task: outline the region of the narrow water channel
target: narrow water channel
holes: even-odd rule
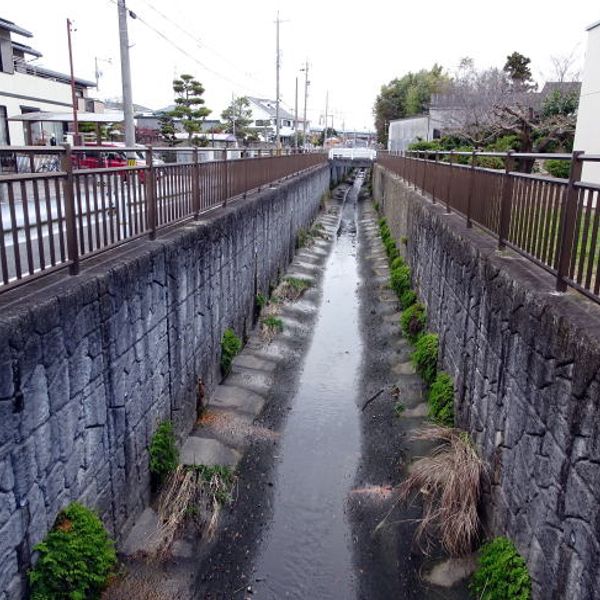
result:
[[[359,176],[347,195],[341,212],[337,236],[327,263],[322,285],[322,302],[310,347],[306,356],[298,388],[284,431],[275,471],[273,517],[260,548],[255,571],[257,581],[253,596],[265,600],[295,599],[350,600],[356,597],[356,583],[352,566],[352,536],[347,516],[348,496],[360,457],[361,440],[357,397],[363,348],[359,326],[357,243],[357,198],[362,180]]]

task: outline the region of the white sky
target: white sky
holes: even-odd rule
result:
[[[296,74],[300,77],[300,115],[303,107],[303,74],[297,71],[307,57],[311,66],[308,111],[311,120],[324,113],[326,90],[337,127],[365,129],[372,127],[372,106],[380,86],[394,77],[439,63],[451,71],[463,56],[472,56],[479,67],[502,66],[508,53],[516,50],[531,58],[534,73],[539,82],[551,74],[550,56],[570,54],[576,47],[580,64],[585,50],[585,27],[600,19],[599,0],[531,0],[492,2],[477,0],[372,0],[353,3],[340,0],[302,0],[295,2],[280,0],[201,0],[128,0],[128,7],[200,62],[196,62],[176,49],[138,20],[129,20],[134,102],[158,109],[172,102],[172,76],[188,71],[206,87],[206,104],[217,118],[233,94],[275,96],[275,15],[280,10],[282,62],[281,99],[293,109]],[[112,58],[112,65],[101,62],[100,98],[120,96],[117,8],[113,0],[15,0],[3,3],[0,15],[35,33],[33,39],[15,38],[44,53],[38,64],[68,73],[66,18],[74,19],[77,30],[74,35],[75,75],[94,80],[94,57]],[[169,21],[155,11],[153,7],[168,17]],[[185,34],[172,21],[192,35]]]

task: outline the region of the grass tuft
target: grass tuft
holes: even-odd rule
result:
[[[428,385],[432,384],[436,376],[437,370],[438,345],[439,343],[437,334],[428,333],[420,336],[415,343],[415,349],[411,356],[411,359],[417,371]]]
[[[403,311],[416,303],[417,299],[417,295],[415,291],[411,290],[406,290],[400,295],[399,300],[400,305]]]
[[[400,500],[406,501],[414,492],[419,495],[423,503],[423,511],[415,536],[417,541],[427,553],[434,539],[438,537],[443,548],[450,556],[464,556],[471,552],[478,537],[480,528],[478,509],[481,493],[481,481],[484,470],[484,463],[478,455],[468,435],[457,429],[438,426],[430,426],[413,434],[413,439],[422,440],[432,440],[442,442],[430,455],[419,459],[411,466],[408,476],[399,487]]]
[[[228,375],[231,370],[232,362],[236,355],[241,351],[242,345],[241,339],[239,338],[231,328],[227,328],[224,332],[221,343],[221,369],[224,376]]]
[[[431,385],[428,395],[429,414],[432,419],[441,425],[452,427],[454,426],[454,385],[451,377],[446,372],[439,372]]]
[[[154,533],[154,539],[151,546],[155,548],[157,556],[162,557],[168,556],[173,542],[184,523],[190,518],[202,534],[210,539],[214,535],[222,506],[230,501],[234,482],[233,473],[229,467],[197,465],[198,466],[179,466],[166,483],[160,496],[158,505],[159,527]]]
[[[427,318],[424,305],[418,303],[414,303],[402,312],[400,319],[400,323],[402,331],[406,338],[412,343],[416,343],[419,337],[425,329],[427,322]],[[407,289],[402,295],[408,291]]]
[[[294,301],[298,300],[304,293],[312,285],[310,281],[305,279],[292,277],[286,277],[278,287],[275,294],[280,300]]]

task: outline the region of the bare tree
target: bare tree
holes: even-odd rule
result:
[[[579,68],[579,58],[577,55],[578,48],[577,46],[568,54],[558,55],[554,55],[550,57],[553,71],[551,77],[553,81],[561,82],[581,81],[581,72]]]

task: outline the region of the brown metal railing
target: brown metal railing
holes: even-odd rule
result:
[[[200,215],[233,199],[327,162],[327,154],[315,153],[264,156],[204,161],[205,150],[195,148],[130,148],[99,146],[71,147],[0,147],[0,163],[4,165],[0,177],[0,293],[24,281],[59,268],[68,267],[71,274],[78,274],[81,259],[144,235],[153,239],[160,228]],[[248,152],[240,149],[236,154],[243,156]],[[222,157],[226,152],[215,150]]]
[[[581,182],[583,162],[600,162],[600,156],[574,152],[570,154],[555,154],[471,152],[415,151],[398,154],[378,151],[377,162],[429,196],[434,203],[443,203],[447,212],[455,212],[465,217],[467,228],[474,223],[497,237],[499,248],[509,247],[555,275],[557,291],[565,291],[569,285],[600,303],[600,185]],[[549,159],[570,161],[569,179],[517,172],[516,167],[519,160],[535,161]],[[504,169],[493,169],[480,166],[482,159],[494,159],[504,164]]]

